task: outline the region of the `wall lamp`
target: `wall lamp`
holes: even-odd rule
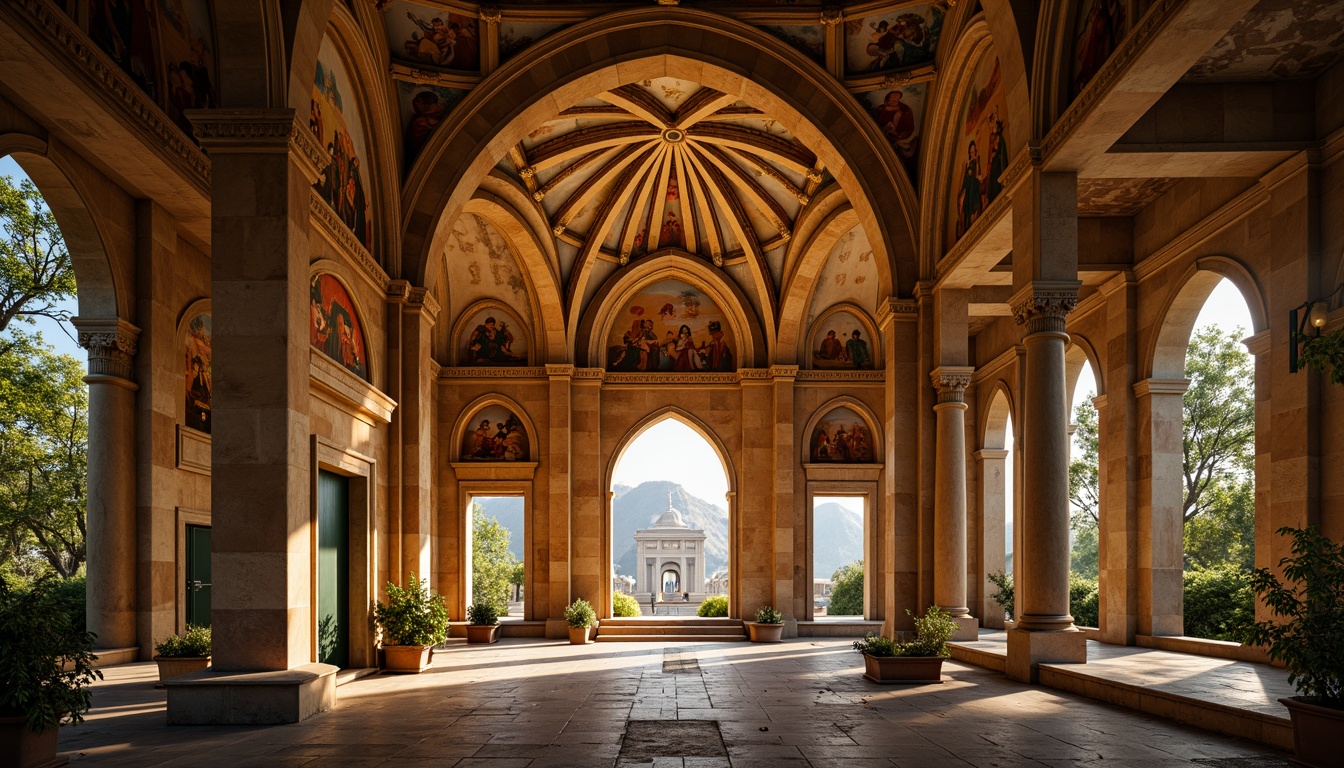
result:
[[[1302,343],[1321,335],[1323,326],[1327,325],[1330,301],[1344,289],[1343,283],[1331,292],[1319,298],[1308,301],[1290,311],[1289,323],[1294,332],[1293,342],[1290,348],[1290,372],[1295,373],[1300,370],[1299,349]],[[1307,336],[1307,330],[1310,326],[1313,335]],[[1299,312],[1305,311],[1299,321]]]

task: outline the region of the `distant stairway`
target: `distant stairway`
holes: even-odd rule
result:
[[[746,641],[745,627],[741,619],[705,618],[693,616],[646,616],[648,617],[604,619],[600,621],[596,642],[725,642]]]

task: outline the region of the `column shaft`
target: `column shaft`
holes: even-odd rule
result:
[[[970,368],[945,366],[934,370],[933,377],[939,401],[934,407],[936,418],[936,449],[934,503],[934,598],[936,603],[955,617],[969,616],[967,601],[967,541],[965,413],[964,392],[970,378]]]

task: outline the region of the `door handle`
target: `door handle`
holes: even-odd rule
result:
[[[212,586],[212,583],[204,583],[198,580],[190,580],[189,585],[193,591],[199,591],[204,588]]]

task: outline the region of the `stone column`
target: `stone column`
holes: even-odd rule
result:
[[[88,350],[89,417],[86,526],[87,576],[86,618],[89,631],[97,635],[96,646],[103,649],[126,648],[136,645],[136,569],[137,557],[135,440],[136,436],[135,394],[138,387],[132,380],[132,367],[140,330],[123,321],[75,318],[79,344]]]
[[[1134,384],[1138,415],[1137,431],[1140,457],[1138,523],[1138,635],[1183,635],[1183,518],[1182,505],[1183,469],[1183,395],[1189,384],[1189,379],[1147,379]]]
[[[430,577],[433,566],[431,543],[436,532],[434,515],[436,508],[431,495],[434,467],[432,458],[435,384],[431,362],[431,338],[439,310],[438,301],[424,288],[410,287],[401,311],[401,396],[398,409],[402,410],[400,455],[401,459],[401,571],[399,578],[403,584],[409,583],[413,572],[418,580]]]
[[[967,407],[963,397],[974,369],[968,366],[940,366],[930,374],[938,397],[934,409],[936,416],[936,448],[934,500],[934,584],[935,602],[959,621],[958,639],[974,639],[978,623],[970,614],[967,598],[967,515],[965,414]]]
[[[1005,570],[1005,525],[1006,513],[1009,506],[1006,494],[1007,450],[986,448],[974,453],[979,470],[980,505],[982,526],[980,579],[982,583],[980,613],[983,625],[989,627],[1004,628],[1004,610],[989,597],[998,589],[987,578],[988,574]]]
[[[795,365],[777,365],[770,370],[774,388],[774,414],[773,448],[775,485],[773,494],[774,512],[775,587],[772,605],[783,614],[785,623],[784,637],[796,637],[798,617],[805,615],[811,600],[811,585],[806,582],[806,556],[796,544],[795,537],[805,516],[795,494],[795,468],[798,463],[798,451],[795,441],[795,382],[799,368]],[[703,578],[697,584],[703,590]],[[703,564],[703,553],[697,562]],[[875,595],[867,595],[868,600],[874,599]]]
[[[1100,581],[1099,612],[1101,641],[1131,646],[1138,631],[1139,599],[1138,559],[1140,526],[1138,520],[1139,492],[1138,407],[1132,386],[1138,374],[1138,286],[1132,274],[1122,273],[1102,286],[1107,322],[1104,344],[1106,349],[1104,378],[1108,392],[1093,399],[1098,413],[1100,537],[1099,548]]]
[[[883,444],[885,454],[882,493],[875,515],[878,530],[883,532],[880,555],[884,571],[883,634],[890,637],[894,632],[913,629],[905,610],[918,604],[917,584],[918,556],[916,537],[909,534],[917,527],[917,493],[919,478],[916,462],[896,458],[897,446],[907,447],[917,444],[919,419],[916,402],[908,393],[921,388],[918,358],[918,307],[914,301],[892,297],[880,305],[878,318],[885,368],[883,387],[885,404]]]

